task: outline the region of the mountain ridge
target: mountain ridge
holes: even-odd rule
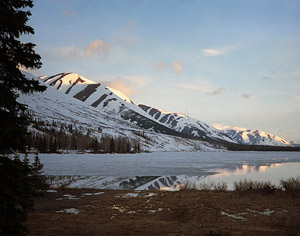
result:
[[[235,144],[265,145],[280,146],[289,146],[289,142],[275,135],[269,134],[265,132],[257,130],[244,135],[233,130],[220,130],[201,121],[185,115],[177,113],[164,111],[147,105],[137,104],[121,92],[115,89],[108,87],[103,84],[92,81],[76,73],[61,73],[51,76],[45,76],[39,77],[40,81],[50,87],[64,94],[81,102],[90,107],[97,110],[102,114],[106,114],[115,118],[124,120],[142,129],[175,136],[194,138],[211,142],[227,142]]]
[[[188,125],[184,127],[176,128],[166,123],[160,122],[135,103],[121,92],[117,90],[107,87],[100,83],[97,83],[75,73],[61,73],[53,76],[45,77],[41,77],[42,81],[50,86],[83,102],[104,112],[117,115],[125,120],[127,120],[145,129],[151,129],[155,131],[172,135],[196,138],[219,141],[234,142],[231,138],[214,128],[200,121],[194,119],[194,123],[198,123],[200,126],[204,125],[208,128],[203,127],[202,130],[191,127]],[[174,122],[178,122],[175,118]],[[183,116],[178,114],[177,114],[177,116]]]

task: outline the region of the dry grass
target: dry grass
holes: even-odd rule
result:
[[[300,192],[300,176],[295,177],[297,178],[292,177],[287,179],[288,180],[281,179],[280,181],[280,185],[284,191],[295,193]]]
[[[270,182],[252,181],[253,180],[242,179],[244,180],[237,181],[233,183],[234,187],[234,190],[240,192],[253,192],[265,194],[271,194],[275,192],[278,188]]]
[[[231,235],[299,235],[300,231],[300,207],[299,194],[290,194],[280,191],[270,195],[257,194],[252,192],[243,195],[233,191],[222,192],[210,191],[197,191],[193,190],[173,192],[151,191],[143,191],[139,192],[129,191],[74,189],[58,189],[57,193],[47,193],[44,199],[36,200],[36,210],[30,214],[28,224],[31,230],[30,235],[66,235],[92,236],[107,235],[216,235],[222,236]],[[76,208],[80,214],[57,213],[58,210]],[[101,192],[106,193],[98,195],[83,195],[84,193]],[[71,194],[75,199],[67,199],[63,194]],[[137,197],[131,197],[126,193],[136,193]]]
[[[228,184],[224,182],[217,182],[217,183],[213,181],[208,182],[208,181],[197,182],[193,181],[194,182],[188,182],[182,185],[180,189],[181,190],[194,190],[211,191],[227,191],[228,187]]]

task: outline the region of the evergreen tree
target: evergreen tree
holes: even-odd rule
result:
[[[0,235],[17,235],[15,236],[25,235],[28,231],[26,227],[23,223],[26,220],[28,211],[33,209],[34,204],[33,197],[41,196],[42,192],[41,190],[46,187],[45,181],[41,175],[41,171],[42,165],[39,161],[38,156],[35,160],[34,166],[30,166],[26,155],[22,162],[17,154],[13,160],[3,156],[0,157],[0,231]],[[37,176],[33,173],[37,173]]]
[[[40,161],[38,154],[38,152],[37,151],[34,158],[34,162],[32,163],[31,170],[32,182],[36,190],[36,195],[38,196],[42,196],[43,194],[43,190],[47,187],[44,174],[43,176],[42,173],[44,172],[42,171],[43,167],[43,165]]]
[[[41,67],[40,56],[34,52],[34,43],[22,43],[19,39],[22,34],[33,34],[35,30],[26,24],[31,14],[30,11],[26,11],[25,8],[27,9],[33,7],[32,0],[6,0],[4,1],[0,1],[0,115],[1,119],[0,126],[0,153],[9,152],[13,150],[21,149],[25,147],[26,143],[25,137],[27,132],[27,123],[26,106],[16,101],[18,95],[16,91],[23,93],[30,93],[36,91],[41,91],[45,90],[45,87],[40,85],[38,81],[30,80],[26,79],[19,69],[21,67],[32,69],[36,69]]]
[[[35,155],[33,164],[32,165],[32,174],[35,176],[40,176],[42,173],[43,165],[40,161],[38,154],[38,151]]]
[[[115,142],[113,138],[111,138],[110,141],[110,153],[116,152],[115,151]]]
[[[21,150],[25,148],[26,144],[26,139],[28,118],[25,105],[17,102],[18,92],[26,94],[37,91],[43,91],[46,87],[39,85],[38,81],[26,79],[19,69],[21,67],[29,69],[36,69],[41,67],[40,56],[34,52],[34,44],[30,43],[22,43],[19,39],[22,34],[33,34],[34,30],[26,24],[31,13],[27,10],[33,6],[32,0],[1,0],[0,3],[0,115],[1,119],[0,126],[0,153],[6,153],[15,150]],[[27,212],[33,208],[33,198],[39,192],[36,187],[39,180],[32,174],[32,170],[27,159],[23,162],[17,157],[13,160],[0,155],[0,235],[25,235],[28,229],[22,224],[26,220]]]

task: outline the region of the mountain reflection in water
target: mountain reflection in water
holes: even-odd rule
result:
[[[217,177],[235,175],[239,175],[249,173],[255,173],[260,172],[258,173],[264,172],[271,168],[275,168],[284,164],[280,163],[272,163],[274,164],[266,165],[253,165],[243,164],[239,166],[237,166],[234,170],[222,169],[217,169],[216,172],[222,172],[215,175],[213,176]]]

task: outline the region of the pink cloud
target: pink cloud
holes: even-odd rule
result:
[[[178,74],[182,73],[184,69],[180,62],[178,61],[173,61],[172,66],[172,71],[177,74]]]
[[[109,54],[110,50],[110,44],[106,43],[99,39],[96,39],[94,40],[88,44],[84,51],[84,55],[88,58],[90,58],[96,55],[101,56],[105,58],[107,58]]]

